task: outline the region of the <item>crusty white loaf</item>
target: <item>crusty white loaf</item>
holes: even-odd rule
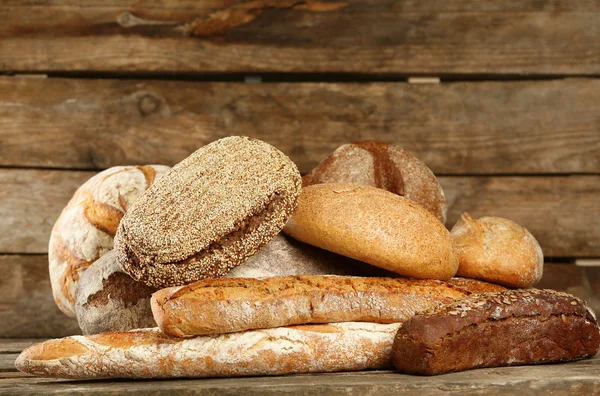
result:
[[[59,308],[70,317],[75,317],[75,300],[79,277],[95,261],[113,248],[113,239],[122,217],[131,205],[154,181],[165,173],[170,168],[162,165],[149,165],[147,166],[117,166],[99,173],[79,187],[57,220],[52,230],[49,243],[49,271],[54,298]]]
[[[127,332],[104,333],[91,336],[75,336],[47,341],[33,346],[22,352],[16,361],[16,366],[20,371],[44,377],[83,378],[162,378],[185,377],[222,377],[300,373],[348,371],[385,368],[391,367],[391,354],[392,342],[400,324],[352,323],[288,327],[251,331],[215,336],[204,336],[186,339],[173,338],[165,335],[156,329],[144,329]]]

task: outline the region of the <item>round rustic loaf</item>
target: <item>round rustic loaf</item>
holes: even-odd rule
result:
[[[225,277],[240,278],[261,278],[281,276],[304,275],[343,275],[366,276],[393,276],[393,274],[380,268],[300,242],[280,233],[258,252],[244,263],[231,270]]]
[[[141,328],[155,327],[156,323],[151,310],[150,300],[152,293],[158,290],[150,287],[141,282],[136,281],[122,271],[116,260],[114,252],[110,251],[104,255],[87,269],[80,278],[75,308],[79,325],[84,334],[96,334],[108,331],[126,331]]]
[[[142,192],[146,190],[152,183],[170,168],[159,165],[149,165],[147,166],[117,166],[98,173],[77,189],[75,193],[55,223],[51,233],[49,245],[49,270],[53,295],[57,305],[68,316],[75,317],[75,301],[78,282],[81,275],[88,267],[105,253],[113,248],[113,239],[122,216]]]
[[[417,278],[447,280],[453,277],[458,267],[458,260],[449,231],[433,215],[422,207],[407,199],[382,189],[354,184],[319,184],[303,188],[298,205],[293,215],[284,228],[284,232],[296,239],[397,273],[401,275]]]
[[[523,288],[533,286],[541,279],[543,271],[543,255],[542,250],[538,242],[528,230],[511,220],[497,217],[482,217],[474,220],[468,213],[464,213],[451,230],[459,257],[459,267],[457,275],[470,278],[479,279],[513,287]]]
[[[309,173],[303,177],[303,186],[325,183],[352,183],[381,188],[404,197],[424,207],[445,224],[447,208],[443,191],[436,177],[427,166],[413,155],[400,147],[392,144],[374,141],[361,141],[342,145],[321,162]]]
[[[120,224],[115,240],[115,249],[121,268],[134,278],[154,287],[177,286],[210,277],[221,277],[254,254],[280,231],[296,206],[301,188],[301,177],[294,163],[280,151],[265,142],[245,137],[228,137],[203,147],[175,166],[142,195],[126,214]]]

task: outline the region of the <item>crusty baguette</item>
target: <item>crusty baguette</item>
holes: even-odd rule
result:
[[[403,197],[378,188],[353,184],[332,183],[311,185],[302,189],[298,205],[282,231],[288,235],[300,241],[386,269],[407,277],[422,279],[448,280],[456,274],[459,262],[450,233],[436,217],[419,205]]]
[[[336,324],[289,327],[251,331],[215,336],[204,336],[186,339],[172,338],[155,329],[144,329],[127,332],[104,333],[91,336],[75,336],[52,340],[33,346],[23,351],[16,361],[16,366],[20,371],[44,377],[83,378],[163,378],[186,377],[220,377],[365,370],[391,367],[391,349],[394,336],[400,324],[350,323]]]
[[[401,372],[431,375],[477,368],[546,363],[579,359],[595,355],[600,347],[600,334],[595,316],[585,302],[571,295],[550,290],[525,289],[521,290],[508,290],[501,292],[469,297],[415,316],[404,323],[396,336],[393,351],[394,366]]]
[[[402,322],[415,314],[426,310],[438,304],[452,301],[472,294],[466,287],[454,286],[446,282],[430,280],[414,280],[399,278],[372,278],[337,276],[291,276],[270,278],[261,280],[248,278],[232,279],[221,278],[203,280],[190,285],[159,290],[153,294],[151,301],[154,317],[161,330],[167,334],[180,337],[211,334],[219,334],[254,329],[313,323],[353,322],[358,321],[384,323]],[[502,287],[469,279],[463,284],[476,284],[483,291],[500,291]]]

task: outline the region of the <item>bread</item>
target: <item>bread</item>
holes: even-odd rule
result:
[[[459,257],[459,267],[457,272],[459,276],[478,279],[518,288],[523,288],[533,286],[541,279],[543,272],[543,255],[540,245],[529,231],[513,221],[497,217],[483,217],[474,220],[468,213],[464,213],[451,230]]]
[[[84,334],[95,334],[110,331],[125,331],[133,329],[151,327],[156,326],[150,306],[150,297],[157,289],[147,286],[143,283],[134,280],[120,269],[113,251],[109,251],[87,269],[80,278],[76,302],[76,314],[79,325]]]
[[[393,276],[393,273],[365,263],[343,256],[297,241],[292,238],[280,233],[258,252],[244,263],[232,269],[226,276],[236,278],[261,278],[279,276],[304,275],[344,275],[367,276]]]
[[[104,254],[113,248],[113,238],[123,215],[138,197],[157,179],[170,168],[159,165],[149,165],[147,166],[117,166],[99,173],[79,187],[55,223],[51,233],[49,245],[49,270],[53,295],[57,305],[68,316],[75,317],[75,300],[79,278],[88,267]]]
[[[156,322],[164,333],[179,337],[236,332],[250,329],[267,328],[311,323],[362,322],[392,323],[405,321],[416,313],[424,311],[436,305],[465,297],[471,293],[463,289],[446,284],[440,281],[424,280],[412,280],[400,278],[373,278],[330,276],[298,276],[294,277],[278,277],[261,280],[253,279],[208,279],[187,286],[162,289],[152,296],[151,304]]]
[[[443,191],[437,179],[428,167],[413,155],[400,147],[392,144],[374,141],[361,141],[343,145],[338,148],[320,163],[309,173],[303,177],[303,187],[323,183],[353,183],[380,188],[402,196],[422,206],[445,224],[447,208]]]
[[[122,219],[115,240],[115,249],[121,268],[135,279],[157,288],[184,284],[210,277],[221,277],[253,255],[279,232],[296,206],[301,187],[301,177],[293,162],[277,149],[262,141],[244,137],[228,137],[203,147],[175,166],[160,180],[144,193]]]
[[[186,339],[178,339],[167,336],[155,329],[148,329],[100,334],[91,336],[75,336],[47,341],[30,347],[22,352],[16,360],[17,369],[30,374],[46,377],[79,378],[163,378],[186,377],[224,377],[346,371],[386,368],[391,367],[391,350],[393,338],[400,324],[344,323],[334,324],[290,327],[251,331],[217,336],[205,336]]]
[[[298,205],[293,215],[284,228],[285,233],[300,241],[380,267],[407,277],[446,280],[452,278],[455,274],[458,267],[458,257],[454,249],[452,239],[447,229],[430,213],[422,207],[405,198],[381,189],[353,184],[332,184],[309,185],[303,189]]]
[[[586,303],[573,296],[555,291],[530,289],[526,290],[512,290],[469,297],[434,309],[429,312],[417,315],[405,322],[395,338],[393,349],[394,366],[400,371],[406,373],[431,375],[477,368],[569,361],[595,355],[600,347],[600,335],[596,319]]]

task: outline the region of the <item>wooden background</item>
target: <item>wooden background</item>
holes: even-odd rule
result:
[[[156,163],[173,165],[206,143],[227,135],[244,134],[268,141],[290,156],[304,174],[341,143],[372,138],[397,143],[422,159],[439,176],[449,202],[449,228],[464,210],[475,216],[496,215],[512,219],[529,228],[542,245],[547,261],[542,286],[565,290],[586,298],[597,311],[600,305],[600,213],[600,0],[473,1],[311,0],[165,0],[145,3],[129,0],[5,0],[0,3],[0,307],[0,337],[50,337],[76,333],[77,325],[54,307],[47,272],[47,244],[51,227],[77,187],[98,171],[115,165]],[[414,77],[439,77],[442,83],[416,84]]]

